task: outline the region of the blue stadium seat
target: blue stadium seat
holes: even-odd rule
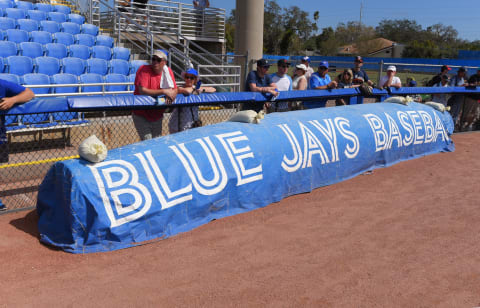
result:
[[[67,15],[71,13],[71,11],[70,7],[63,5],[53,5],[54,10],[55,12],[59,12],[63,13]]]
[[[80,25],[70,22],[65,22],[61,23],[62,28],[62,32],[70,33],[70,34],[74,35],[80,33]]]
[[[103,76],[107,74],[108,70],[108,63],[106,60],[98,58],[91,58],[87,60],[87,72],[90,73],[94,73],[99,74]]]
[[[87,73],[79,76],[81,84],[82,83],[103,83],[104,81],[102,76],[98,74],[92,73]],[[100,85],[98,86],[85,86],[81,87],[81,92],[101,92],[102,90],[102,86]]]
[[[48,20],[41,20],[40,23],[41,30],[46,31],[52,33],[60,32],[61,29],[60,24],[54,21]]]
[[[4,32],[3,30],[0,30],[0,40],[4,40],[5,39]]]
[[[15,29],[16,27],[16,23],[14,19],[7,17],[0,17],[0,30]]]
[[[51,81],[52,84],[78,84],[78,77],[75,75],[64,73],[60,74],[56,74],[52,76]],[[57,88],[53,88],[54,93],[74,93],[78,92],[78,87],[55,87]]]
[[[113,83],[128,82],[128,77],[124,75],[120,74],[107,74],[105,77],[105,81],[108,83]],[[127,91],[128,87],[128,85],[110,85],[106,86],[106,91]]]
[[[17,29],[7,29],[6,31],[7,39],[8,41],[17,42],[15,43],[25,42],[29,41],[29,36],[28,32],[23,30]]]
[[[51,33],[44,31],[34,31],[30,32],[31,37],[31,41],[36,42],[42,44],[52,43],[53,38]]]
[[[62,58],[62,69],[63,73],[73,74],[78,76],[85,73],[86,67],[86,61],[82,59],[72,57]]]
[[[9,17],[15,19],[25,19],[26,17],[26,11],[22,9],[14,8],[6,8],[5,10],[4,8],[4,13],[5,17]]]
[[[79,25],[81,25],[85,22],[85,18],[81,15],[72,13],[68,15],[68,20],[71,22],[75,23]]]
[[[106,46],[107,47],[112,48],[114,44],[114,40],[112,37],[105,35],[98,35],[96,38],[96,45]]]
[[[5,68],[5,64],[3,58],[4,57],[0,57],[0,73],[4,73]]]
[[[3,9],[8,8],[12,8],[14,7],[14,3],[13,1],[5,0],[1,0],[0,3],[0,8]]]
[[[125,75],[129,75],[130,67],[128,62],[124,60],[118,59],[112,59],[109,64],[110,70],[109,68],[109,73],[116,73]]]
[[[132,60],[134,61],[130,61],[130,74],[136,74],[136,73],[140,66],[144,65],[148,65],[149,63],[143,60]]]
[[[24,1],[15,1],[15,4],[17,8],[26,10],[33,10],[34,8],[34,6],[32,2]]]
[[[99,29],[96,25],[86,23],[81,25],[81,33],[89,34],[95,36],[97,36],[99,31]]]
[[[61,43],[67,46],[74,44],[75,40],[74,41],[74,37],[72,34],[63,32],[57,32],[53,34],[53,36],[54,42],[59,43]]]
[[[44,3],[37,3],[33,6],[35,6],[35,9],[40,11],[47,12],[52,12],[53,10],[53,9],[52,5]]]
[[[130,59],[130,50],[129,48],[121,47],[114,47],[112,50],[113,54],[112,58],[115,59],[121,59],[127,61],[131,60]]]
[[[24,30],[28,32],[34,31],[38,31],[39,29],[39,25],[38,21],[30,19],[18,19],[17,22],[18,28],[22,30]]]
[[[136,74],[131,74],[127,76],[128,80],[128,81],[133,83],[135,82]],[[133,84],[134,85],[130,85],[129,88],[130,91],[134,91],[135,89],[135,85]]]
[[[28,73],[32,73],[33,71],[33,61],[30,57],[22,56],[11,56],[6,58],[6,64],[8,69],[8,73],[13,74],[15,74],[21,76]]]
[[[34,59],[35,63],[35,72],[38,73],[45,74],[49,76],[52,76],[56,74],[60,73],[61,66],[60,64],[60,60],[56,58],[48,56],[44,56],[42,57],[38,57]]]
[[[62,23],[67,21],[67,15],[63,14],[65,13],[57,12],[48,12],[47,15],[48,20],[54,21],[58,23]]]
[[[32,42],[21,42],[19,45],[20,54],[24,56],[27,56],[32,58],[41,57],[45,54],[44,53],[43,47],[40,43]]]
[[[50,84],[50,79],[48,75],[39,73],[33,73],[29,74],[25,74],[23,77],[23,81],[24,85],[28,86],[33,85],[46,85]],[[47,87],[43,88],[31,88],[31,89],[36,95],[41,94],[49,94],[51,88]]]
[[[97,45],[92,47],[92,57],[95,58],[99,58],[109,61],[107,60],[111,60],[112,56],[111,49],[105,46],[104,46]]]
[[[0,73],[0,79],[2,79],[13,83],[20,84],[20,78],[19,76],[15,74],[5,73]]]
[[[91,47],[95,45],[95,36],[93,36],[89,34],[84,34],[83,33],[75,35],[75,43],[78,44],[85,45]]]
[[[47,18],[46,12],[41,11],[37,10],[28,10],[27,13],[28,18],[31,19],[39,21],[44,20],[48,19]]]
[[[68,56],[68,50],[66,46],[66,45],[59,43],[47,43],[49,44],[45,44],[45,46],[46,56],[53,57],[59,59],[60,59],[64,58]]]
[[[3,57],[14,56],[18,54],[17,46],[16,43],[8,41],[0,41],[0,57]]]
[[[90,58],[91,54],[91,52],[90,47],[89,47],[85,45],[76,44],[74,45],[70,45],[69,48],[69,57],[73,57],[80,58],[86,60]]]

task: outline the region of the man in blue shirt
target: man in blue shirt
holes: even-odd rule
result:
[[[362,69],[363,64],[363,60],[361,56],[356,56],[354,62],[354,68],[352,68],[353,76],[353,83],[356,84],[360,84],[366,81],[369,86],[373,86],[373,82],[369,79],[368,75],[365,70]]]
[[[312,75],[309,81],[309,90],[317,90],[334,89],[337,85],[337,81],[332,81],[329,75],[327,74],[328,72],[329,65],[327,61],[320,62],[318,67],[318,71],[313,74]],[[307,109],[325,107],[327,99],[320,99],[322,100],[311,102],[305,101],[303,106]]]
[[[267,74],[268,70],[270,66],[269,62],[265,59],[261,59],[257,61],[257,70],[249,73],[246,80],[245,89],[246,92],[252,92],[269,93],[274,96],[277,96],[276,85],[272,80],[271,76]],[[243,110],[253,110],[257,112],[261,111],[263,108],[263,104],[254,102],[248,102],[243,104]]]
[[[0,110],[8,110],[13,106],[18,103],[26,102],[30,100],[34,97],[34,93],[31,90],[17,84],[13,83],[0,79]],[[2,113],[0,113],[0,163],[8,162],[8,146],[5,125],[5,115]],[[0,211],[4,210],[6,209],[0,199]]]

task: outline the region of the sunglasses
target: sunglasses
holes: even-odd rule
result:
[[[281,65],[279,67],[283,68],[287,68],[290,66],[286,65]]]
[[[322,66],[323,67],[319,67],[319,69],[324,70],[328,69],[327,68]]]
[[[153,57],[151,61],[154,62],[161,62],[163,59],[157,57]]]
[[[193,80],[197,77],[194,76],[184,76],[184,79]]]

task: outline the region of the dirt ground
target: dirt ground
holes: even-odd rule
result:
[[[194,230],[169,239],[137,247],[106,253],[75,255],[52,249],[39,243],[36,225],[37,217],[34,210],[0,215],[0,307],[136,306],[149,307],[471,307],[480,306],[480,209],[478,175],[480,171],[480,133],[455,134],[456,152],[437,154],[406,162],[308,193],[291,197],[262,209],[212,222]]]

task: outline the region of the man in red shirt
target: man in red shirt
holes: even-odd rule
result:
[[[145,95],[154,96],[165,95],[165,100],[166,104],[170,104],[175,100],[177,93],[177,87],[172,70],[166,65],[167,61],[167,57],[165,53],[161,51],[157,51],[152,55],[151,65],[144,65],[139,68],[136,74],[134,95]],[[162,134],[162,122],[164,110],[135,110],[133,113],[133,122],[141,140],[145,140],[161,136]]]

